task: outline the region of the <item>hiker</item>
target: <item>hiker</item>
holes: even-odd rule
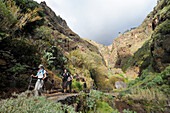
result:
[[[68,80],[69,74],[65,68],[63,75],[62,74],[63,87],[64,93],[66,93],[67,86],[67,82]]]
[[[71,88],[73,76],[70,74],[69,73],[70,77],[69,75],[67,84],[69,87],[69,93],[71,93]]]
[[[30,75],[33,77],[37,77],[38,78],[35,85],[35,96],[38,96],[40,91],[41,94],[43,94],[42,88],[43,86],[43,82],[45,81],[43,81],[46,77],[47,76],[46,73],[47,73],[44,69],[44,67],[41,63],[38,67],[39,69],[36,76],[32,75],[34,74]]]

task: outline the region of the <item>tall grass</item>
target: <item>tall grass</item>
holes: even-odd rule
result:
[[[148,100],[149,101],[154,100],[158,100],[158,101],[162,100],[166,100],[166,96],[162,93],[164,92],[162,92],[157,89],[150,89],[146,88],[148,89],[143,89],[139,87],[132,89],[131,90],[131,95],[130,96],[137,99]]]

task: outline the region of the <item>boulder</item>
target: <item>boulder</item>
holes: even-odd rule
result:
[[[126,89],[127,88],[127,84],[122,81],[117,81],[115,84],[116,89]]]

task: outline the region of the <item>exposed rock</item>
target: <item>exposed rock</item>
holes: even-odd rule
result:
[[[126,89],[127,88],[127,84],[121,81],[117,81],[115,84],[115,87],[118,89]]]
[[[56,14],[50,9],[52,8],[50,8],[46,5],[45,1],[43,2],[42,2],[39,4],[43,7],[44,11],[44,12],[47,16],[46,15],[47,18],[50,22],[55,28],[59,28],[60,26],[68,29],[70,28],[68,27],[66,21],[61,18],[60,16],[56,16]]]

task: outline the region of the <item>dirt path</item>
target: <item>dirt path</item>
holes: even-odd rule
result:
[[[61,92],[54,92],[56,93],[46,94],[44,95],[48,98],[46,99],[52,100],[56,102],[67,101],[71,101],[69,100],[75,98],[80,95],[78,94],[80,93],[67,93],[65,94]],[[115,97],[120,94],[118,93],[104,93],[107,95],[111,95]]]

